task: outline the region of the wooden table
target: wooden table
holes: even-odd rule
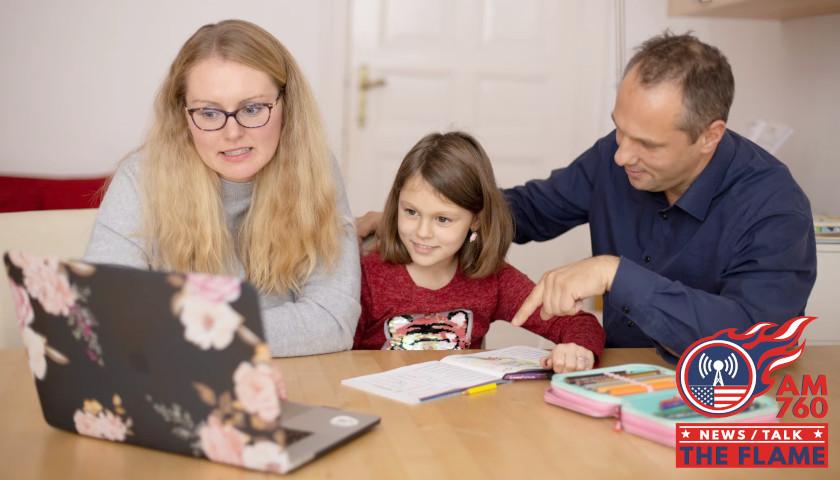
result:
[[[614,431],[615,420],[591,418],[545,404],[541,397],[548,381],[518,382],[485,394],[444,399],[412,407],[340,386],[341,379],[441,357],[441,353],[361,351],[275,360],[283,367],[291,400],[378,414],[383,420],[374,430],[291,474],[289,478],[410,478],[414,479],[467,478],[647,479],[658,478],[837,478],[840,471],[840,395],[840,347],[836,346],[807,347],[803,358],[783,372],[800,379],[803,374],[826,374],[828,379],[829,425],[829,469],[675,469],[675,451],[624,432]],[[22,349],[0,351],[0,478],[21,479],[171,478],[176,479],[280,478],[190,458],[72,435],[49,427],[42,419],[31,375]],[[664,364],[651,349],[611,349],[604,354],[604,365],[634,362]]]

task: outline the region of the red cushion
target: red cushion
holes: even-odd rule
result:
[[[90,208],[97,208],[101,200],[101,191],[108,177],[80,179],[52,179],[4,176],[0,176],[0,212],[61,209]]]

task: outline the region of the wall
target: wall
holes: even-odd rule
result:
[[[840,164],[834,143],[840,123],[840,63],[840,15],[823,16],[784,21],[686,17],[667,17],[667,0],[626,0],[627,59],[633,54],[632,49],[645,39],[668,28],[678,34],[691,30],[701,39],[718,47],[726,54],[732,66],[736,81],[736,92],[729,123],[731,128],[743,133],[752,120],[760,119],[790,126],[795,131],[778,153],[778,157],[789,166],[796,179],[808,195],[815,212],[840,215],[840,190],[836,187],[840,176]]]
[[[0,80],[0,143],[0,174],[55,176],[80,176],[107,174],[122,156],[140,144],[150,120],[151,107],[156,90],[177,50],[199,26],[227,18],[239,18],[255,22],[278,37],[295,56],[311,83],[322,110],[330,143],[337,152],[340,141],[342,111],[346,5],[343,0],[255,0],[244,2],[201,0],[115,2],[106,0],[75,0],[71,2],[52,0],[0,0],[0,65],[4,66]]]
[[[797,130],[780,152],[808,194],[815,212],[840,216],[840,154],[837,147],[838,136],[840,132],[840,14],[782,22],[781,32],[785,55],[785,96],[790,123]]]
[[[294,53],[311,82],[322,110],[332,150],[342,152],[343,92],[347,4],[345,0],[254,0],[236,3],[216,0],[117,2],[102,0],[75,0],[71,3],[54,0],[0,0],[0,62],[4,72],[0,79],[0,144],[0,174],[59,176],[101,175],[110,171],[118,159],[141,142],[149,121],[152,99],[169,63],[181,44],[201,24],[232,17],[255,21],[276,35]],[[691,29],[703,39],[720,47],[729,57],[736,75],[736,97],[729,124],[742,132],[750,121],[759,118],[792,126],[796,132],[779,152],[811,199],[815,211],[840,215],[840,190],[836,186],[840,171],[834,142],[840,123],[840,52],[840,15],[807,18],[785,22],[731,19],[667,18],[666,0],[626,0],[627,59],[642,40],[670,26],[676,33]]]

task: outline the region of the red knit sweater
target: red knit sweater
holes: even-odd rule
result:
[[[354,349],[446,349],[479,348],[491,322],[495,320],[510,321],[533,288],[535,284],[520,271],[507,264],[499,271],[483,279],[469,279],[459,268],[451,282],[439,290],[431,290],[415,285],[404,265],[385,263],[375,251],[362,259],[361,314],[355,335]],[[526,322],[523,327],[556,343],[573,342],[590,350],[599,358],[603,350],[605,341],[604,330],[592,314],[581,312],[571,316],[554,317],[546,321],[541,321],[538,310]]]

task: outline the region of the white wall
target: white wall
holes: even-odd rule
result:
[[[685,17],[667,17],[667,0],[626,0],[627,59],[633,54],[632,49],[650,36],[660,33],[667,27],[676,33],[692,30],[700,39],[721,49],[731,63],[735,77],[736,91],[729,123],[734,130],[744,133],[750,122],[757,119],[788,125],[794,129],[794,133],[778,153],[778,157],[790,167],[797,181],[809,196],[814,211],[840,216],[840,156],[836,147],[836,140],[840,131],[840,15],[823,16],[784,21]]]
[[[231,17],[253,21],[275,35],[294,54],[312,85],[321,108],[331,145],[336,152],[340,144],[346,6],[344,0],[253,0],[242,2],[214,0],[142,1],[84,0],[0,0],[0,62],[3,72],[0,76],[0,174],[55,176],[81,176],[108,174],[119,159],[141,143],[149,123],[154,95],[168,67],[181,45],[199,26]]]
[[[346,0],[252,0],[245,2],[202,0],[119,2],[103,0],[0,0],[0,63],[4,72],[0,76],[0,174],[54,176],[106,175],[120,157],[141,143],[150,116],[152,99],[170,61],[186,38],[202,24],[228,18],[249,19],[271,31],[293,52],[311,82],[323,114],[331,146],[341,156],[344,109],[344,79],[348,6]],[[779,153],[809,195],[815,211],[840,215],[840,162],[835,147],[840,115],[840,15],[815,17],[785,22],[684,17],[667,18],[666,0],[626,0],[627,59],[638,43],[670,26],[676,33],[692,29],[700,38],[721,48],[731,61],[736,77],[736,95],[729,124],[742,132],[750,121],[759,118],[792,126],[796,132]]]
[[[783,22],[781,31],[786,57],[785,96],[790,123],[797,130],[780,152],[808,194],[815,212],[840,216],[840,150],[837,145],[840,138],[840,15],[832,15]]]

